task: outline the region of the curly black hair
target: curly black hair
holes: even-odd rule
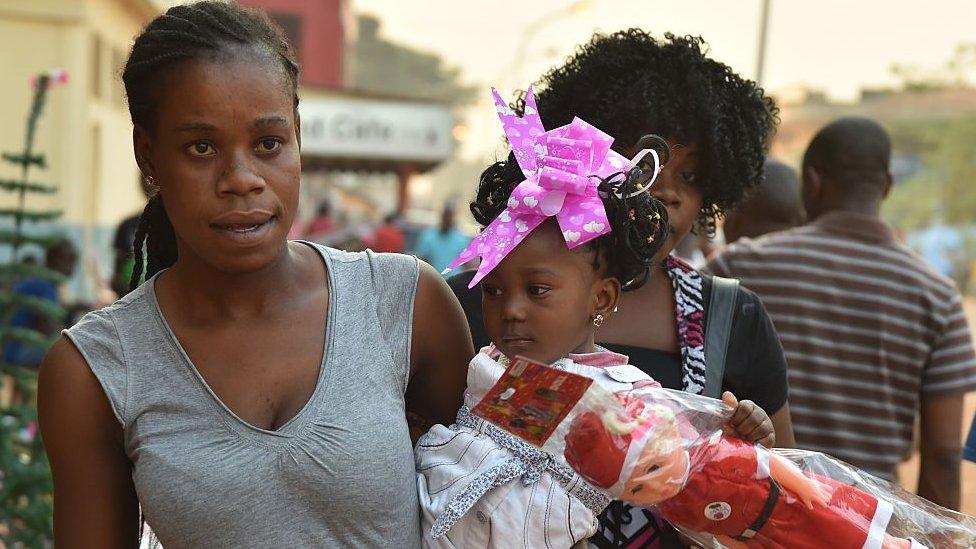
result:
[[[708,235],[714,234],[716,218],[733,207],[763,179],[763,164],[770,137],[778,121],[778,108],[756,83],[742,78],[726,65],[706,57],[707,46],[701,37],[665,35],[660,40],[639,29],[630,29],[607,35],[597,33],[562,65],[547,72],[537,85],[536,98],[541,118],[547,129],[570,123],[575,115],[614,137],[614,149],[622,153],[633,152],[638,139],[649,133],[661,135],[678,142],[698,144],[700,148],[698,181],[703,195],[703,205],[695,229]],[[515,184],[522,179],[510,167],[508,172]],[[520,113],[525,102],[519,100],[511,107]],[[479,189],[479,202],[485,197]]]
[[[605,264],[607,274],[617,279],[625,292],[643,286],[650,274],[650,269],[655,257],[668,238],[669,226],[666,206],[645,190],[654,168],[642,163],[627,172],[617,172],[599,182],[598,189],[612,231],[585,244],[594,252],[593,267],[599,271]],[[486,226],[504,211],[513,189],[524,177],[513,157],[506,161],[494,163],[483,172],[479,186],[479,200],[471,203],[471,210],[477,222]],[[641,148],[655,148],[665,158],[670,154],[665,139],[650,134],[640,141]]]

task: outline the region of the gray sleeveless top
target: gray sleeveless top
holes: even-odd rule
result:
[[[246,424],[218,399],[192,364],[160,313],[154,290],[155,277],[112,306],[89,314],[65,333],[78,348],[102,386],[123,429],[126,452],[133,465],[133,479],[145,518],[166,549],[189,547],[415,547],[420,545],[419,507],[412,448],[404,413],[404,394],[408,378],[413,304],[419,270],[416,258],[397,254],[349,253],[317,246],[327,266],[330,297],[325,353],[315,391],[303,410],[275,432]]]

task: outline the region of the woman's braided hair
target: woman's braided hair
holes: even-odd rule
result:
[[[263,13],[228,2],[202,1],[191,4],[175,6],[153,20],[135,40],[122,75],[132,123],[152,133],[156,126],[156,108],[165,89],[164,80],[167,71],[181,62],[196,59],[213,59],[219,56],[238,54],[240,46],[248,46],[270,55],[281,63],[292,89],[296,110],[298,105],[299,66],[291,48],[276,26]],[[174,264],[177,258],[176,236],[158,191],[149,200],[140,219],[133,246],[135,262],[129,288],[135,289],[141,281]]]

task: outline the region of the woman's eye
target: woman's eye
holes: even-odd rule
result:
[[[191,155],[199,157],[206,157],[214,155],[216,152],[212,144],[207,142],[196,142],[187,146],[186,149]]]
[[[683,171],[679,173],[681,178],[684,183],[693,184],[697,182],[697,173],[690,171]]]
[[[258,145],[256,148],[257,152],[262,153],[267,153],[274,152],[279,149],[281,145],[281,141],[277,139],[270,138],[266,138],[259,141]]]
[[[530,286],[529,289],[529,293],[534,296],[539,296],[543,295],[548,292],[550,288],[542,286]]]

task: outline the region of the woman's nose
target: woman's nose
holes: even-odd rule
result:
[[[223,172],[218,183],[218,194],[229,194],[243,196],[256,192],[261,193],[266,186],[266,181],[252,166],[249,158],[244,154],[238,154],[231,158]]]

